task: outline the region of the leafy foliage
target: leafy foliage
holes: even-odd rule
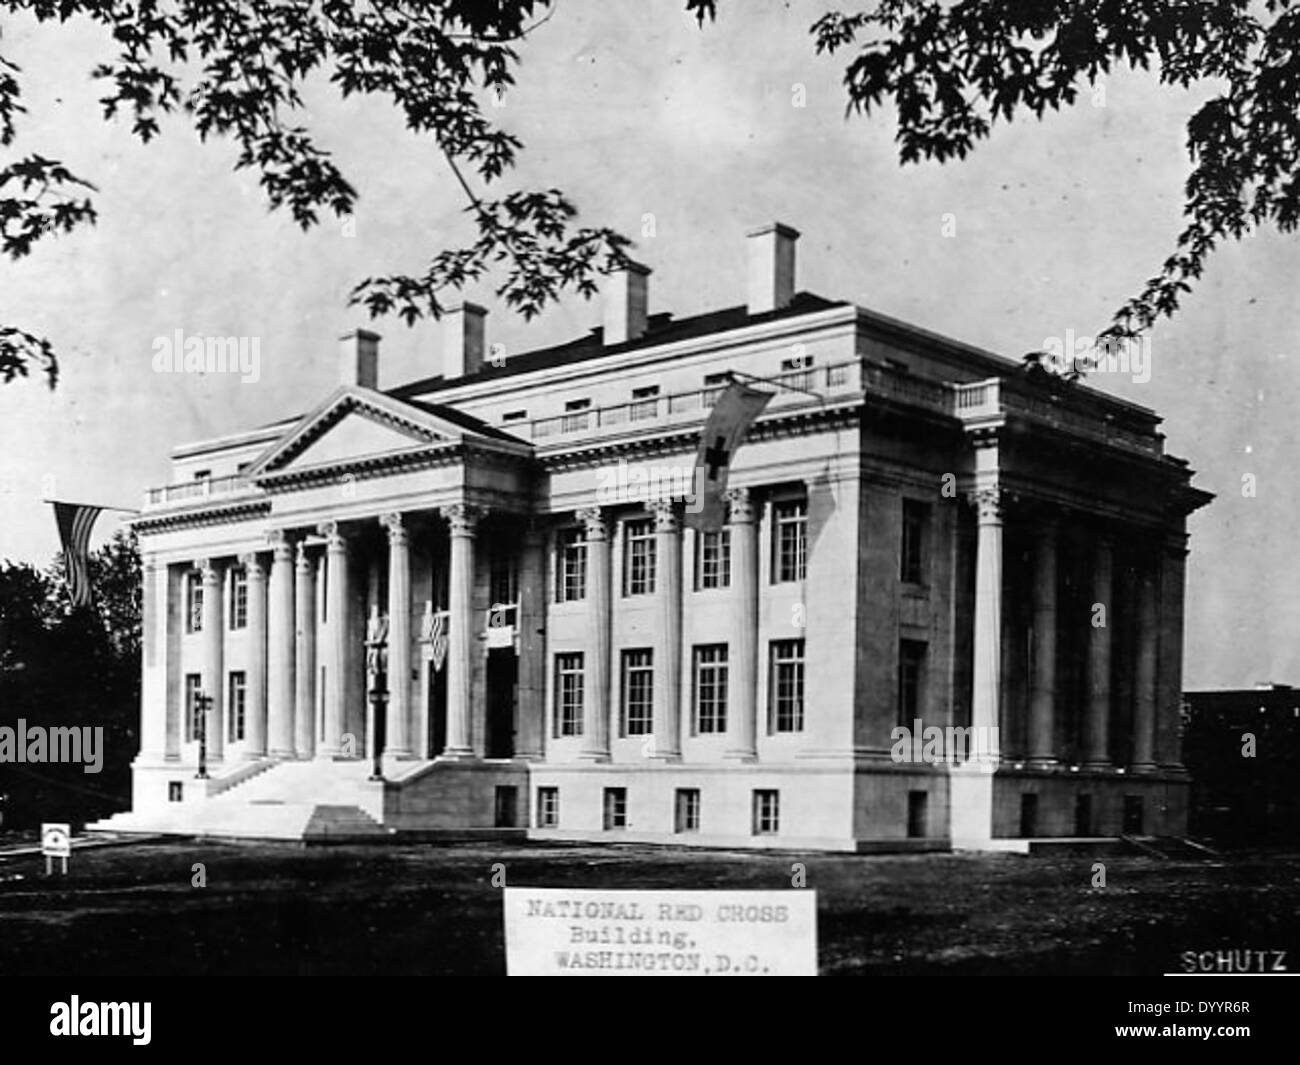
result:
[[[286,209],[304,230],[320,223],[322,211],[342,217],[353,213],[358,193],[303,122],[303,83],[312,76],[324,77],[345,98],[357,93],[386,98],[401,111],[410,130],[433,137],[467,196],[478,236],[468,247],[439,249],[420,276],[396,275],[364,279],[350,297],[375,316],[396,311],[408,322],[442,313],[447,293],[499,266],[506,272],[497,294],[528,319],[568,288],[591,296],[599,272],[623,261],[629,241],[611,229],[576,226],[577,208],[557,189],[515,190],[494,199],[471,187],[469,173],[482,189],[497,183],[515,163],[521,142],[486,118],[481,99],[510,90],[519,57],[513,46],[552,13],[547,0],[437,0],[431,2],[364,0],[285,0],[271,5],[214,0],[0,0],[0,10],[27,12],[43,23],[86,18],[110,30],[117,55],[94,66],[91,74],[106,87],[101,102],[105,119],[128,117],[134,135],[147,144],[160,133],[163,115],[186,115],[202,139],[221,136],[237,143],[236,169],[254,169],[272,210]],[[0,250],[15,260],[27,254],[36,240],[96,220],[93,204],[81,193],[94,187],[56,161],[34,154],[0,170]],[[48,342],[10,326],[0,333],[0,374],[5,382],[26,374],[27,363],[42,363],[52,386],[58,370]],[[0,55],[0,147],[13,144],[22,112],[20,68]]]
[[[1185,226],[1172,253],[1137,295],[1118,309],[1107,335],[1133,335],[1174,312],[1218,244],[1270,221],[1285,233],[1294,230],[1300,217],[1300,15],[1289,0],[1180,0],[961,0],[957,4],[923,0],[880,0],[864,11],[827,13],[811,27],[819,53],[851,53],[844,80],[850,113],[870,114],[892,101],[898,117],[897,142],[902,163],[963,158],[1002,121],[1027,113],[1037,117],[1077,101],[1080,84],[1095,81],[1120,65],[1156,70],[1161,83],[1185,88],[1209,78],[1224,87],[1189,120],[1187,146],[1193,168],[1185,186]]]

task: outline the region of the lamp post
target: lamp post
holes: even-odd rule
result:
[[[369,779],[373,781],[383,781],[382,759],[386,736],[386,706],[388,699],[386,683],[386,651],[388,620],[375,610],[369,620],[366,644],[367,652],[366,663],[370,690],[369,695],[372,711],[372,772]]]
[[[198,769],[195,779],[208,779],[206,760],[207,751],[208,713],[213,703],[213,697],[201,692],[195,696],[195,710],[197,717],[199,750],[198,759]]]
[[[386,707],[388,696],[385,686],[385,673],[379,672],[372,675],[372,687],[370,694],[374,724],[374,736],[371,781],[380,781],[384,780],[382,765],[385,725]]]

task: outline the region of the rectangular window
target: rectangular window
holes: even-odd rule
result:
[[[186,674],[184,684],[186,724],[185,729],[185,734],[189,742],[196,742],[199,738],[199,727],[198,699],[201,689],[201,674]]]
[[[584,529],[576,528],[560,530],[557,535],[556,562],[556,602],[578,601],[585,598],[586,578],[587,546]]]
[[[527,410],[515,410],[513,411],[505,412],[502,416],[503,423],[519,422],[527,419]]]
[[[228,711],[227,715],[228,729],[228,742],[236,742],[245,740],[246,675],[243,671],[231,671],[228,676]]]
[[[185,581],[184,585],[186,618],[185,629],[186,633],[196,633],[202,631],[203,617],[203,591],[202,576],[199,572],[192,571],[185,573]]]
[[[727,723],[728,665],[728,649],[726,644],[696,646],[693,653],[694,703],[694,734],[725,734]]]
[[[753,835],[767,835],[779,833],[779,792],[775,790],[755,790],[753,794]]]
[[[183,801],[183,782],[179,781],[168,781],[168,802],[179,802]]]
[[[897,724],[910,729],[914,721],[921,716],[923,701],[923,688],[927,647],[926,642],[904,639],[899,642],[899,664],[897,702]]]
[[[653,662],[652,651],[648,649],[622,651],[622,736],[649,735],[653,732]]]
[[[924,838],[927,834],[927,791],[908,791],[908,810],[907,833],[909,838]]]
[[[590,399],[584,398],[565,402],[565,413],[561,423],[562,432],[584,431],[588,429],[591,403]]]
[[[603,826],[605,830],[621,829],[627,827],[627,799],[626,788],[604,788],[603,817]]]
[[[776,733],[801,732],[804,726],[804,639],[773,641],[771,645],[771,661],[769,691],[770,703],[769,732]]]
[[[584,690],[583,653],[565,653],[556,655],[555,664],[555,734],[559,737],[582,736]]]
[[[500,828],[512,828],[516,826],[516,814],[518,799],[518,790],[516,785],[497,785],[495,789],[494,806],[494,826]]]
[[[807,506],[805,501],[776,502],[773,507],[773,530],[772,539],[773,551],[772,570],[774,583],[804,581],[806,573],[806,540]]]
[[[514,559],[502,553],[492,553],[489,571],[489,595],[492,604],[512,605],[518,603],[518,571]]]
[[[697,533],[695,540],[696,546],[695,589],[701,590],[727,588],[730,583],[730,529],[722,529],[717,531]]]
[[[700,827],[700,808],[701,802],[699,789],[677,789],[675,795],[674,831],[677,833],[698,832]]]
[[[655,535],[652,521],[647,518],[624,522],[624,596],[653,595],[655,588],[656,550]]]
[[[1020,837],[1025,838],[1031,838],[1037,835],[1037,814],[1038,806],[1036,793],[1022,793],[1020,807]]]
[[[553,828],[559,825],[559,802],[558,787],[539,787],[537,791],[537,828]]]
[[[926,584],[926,536],[929,519],[929,505],[911,500],[904,500],[900,560],[900,580],[910,583]]]
[[[632,392],[632,402],[629,406],[629,421],[651,420],[657,417],[658,407],[659,385],[634,388]]]
[[[229,628],[233,631],[247,628],[247,570],[242,566],[231,569],[229,592]]]

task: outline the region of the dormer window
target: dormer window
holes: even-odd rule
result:
[[[654,419],[658,412],[658,398],[660,391],[659,385],[652,385],[632,389],[632,402],[629,409],[629,420],[633,421]]]

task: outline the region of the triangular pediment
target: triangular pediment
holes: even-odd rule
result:
[[[248,475],[252,478],[299,469],[334,466],[371,458],[461,442],[467,433],[464,429],[447,420],[380,393],[348,387],[340,390],[289,430],[249,468]]]

